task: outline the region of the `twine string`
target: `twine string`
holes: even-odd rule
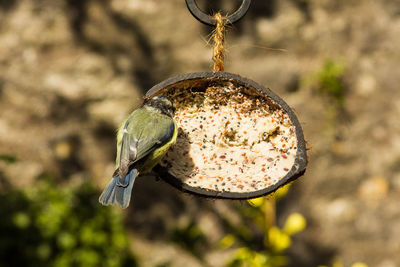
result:
[[[225,28],[224,19],[222,15],[219,12],[214,15],[214,19],[216,20],[216,28],[213,35],[213,56],[212,58],[214,62],[213,71],[216,72],[223,72],[224,70],[224,54]]]

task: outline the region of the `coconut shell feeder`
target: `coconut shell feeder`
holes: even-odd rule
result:
[[[302,128],[295,114],[288,104],[272,91],[251,80],[232,73],[224,72],[217,64],[218,51],[214,52],[214,72],[202,72],[183,74],[165,80],[151,88],[146,94],[146,98],[151,98],[157,95],[164,95],[173,100],[176,106],[174,119],[178,126],[178,135],[176,143],[170,149],[159,165],[153,169],[165,181],[184,192],[206,197],[232,199],[248,199],[267,195],[304,174],[307,163],[306,147]],[[193,0],[186,0],[188,8],[195,18],[208,25],[216,25],[218,31],[221,21],[202,12]],[[245,0],[237,11],[222,23],[233,23],[243,17],[250,4],[250,0]]]

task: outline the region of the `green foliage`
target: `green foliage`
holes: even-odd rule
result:
[[[0,161],[3,161],[9,163],[14,163],[18,160],[16,156],[7,154],[0,154]]]
[[[236,249],[232,258],[226,265],[230,267],[246,266],[253,267],[275,267],[287,265],[288,260],[283,253],[292,245],[291,236],[303,230],[306,226],[306,220],[300,213],[292,213],[287,219],[283,227],[279,228],[275,222],[275,201],[285,196],[289,186],[285,186],[276,192],[273,199],[268,199],[263,197],[247,201],[251,204],[241,208],[240,211],[245,221],[250,219],[255,225],[255,230],[251,231],[243,225],[239,225],[235,226],[226,221],[228,226],[231,230],[231,234],[226,235],[220,242],[219,247],[225,249],[235,246],[240,248]]]
[[[179,245],[195,256],[200,259],[202,258],[203,251],[207,243],[207,239],[205,235],[197,225],[193,221],[182,227],[173,229],[172,233],[171,240]]]
[[[347,113],[345,108],[346,102],[347,86],[345,82],[346,69],[345,64],[341,59],[327,59],[318,70],[313,73],[302,78],[302,87],[311,88],[326,99],[326,105],[324,105],[325,110],[324,114],[325,118],[324,136],[328,138],[337,137],[341,134],[338,128],[338,121],[344,121]]]
[[[260,252],[255,251],[250,249],[246,247],[243,247],[236,250],[233,259],[226,265],[229,267],[238,267],[242,266],[257,267],[281,266],[285,265],[287,261],[285,257],[276,255],[270,255],[270,253]]]
[[[345,72],[345,68],[344,64],[338,61],[328,60],[323,66],[316,74],[316,83],[317,81],[316,87],[319,92],[328,96],[339,106],[337,107],[343,107],[345,102],[346,87],[343,81],[343,77]]]
[[[97,203],[98,193],[90,184],[86,183],[75,188],[65,188],[61,189],[52,183],[45,181],[39,181],[35,187],[26,191],[13,191],[0,195],[0,214],[1,218],[0,225],[0,265],[11,266],[53,266],[57,267],[70,266],[123,266],[124,264],[135,265],[135,261],[129,250],[127,235],[123,227],[121,214],[112,209],[103,207]]]

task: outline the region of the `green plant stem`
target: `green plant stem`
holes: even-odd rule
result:
[[[268,245],[268,231],[271,227],[276,225],[276,203],[275,199],[270,199],[265,201],[262,208],[264,216],[264,234],[265,232],[264,239],[264,244],[267,245]]]

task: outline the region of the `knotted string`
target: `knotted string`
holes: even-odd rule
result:
[[[225,50],[224,46],[225,34],[224,36],[225,28],[224,19],[221,14],[222,13],[217,13],[213,16],[217,23],[215,31],[214,32],[212,37],[213,39],[213,56],[212,58],[214,62],[213,71],[216,72],[223,72],[224,70],[224,50]]]

